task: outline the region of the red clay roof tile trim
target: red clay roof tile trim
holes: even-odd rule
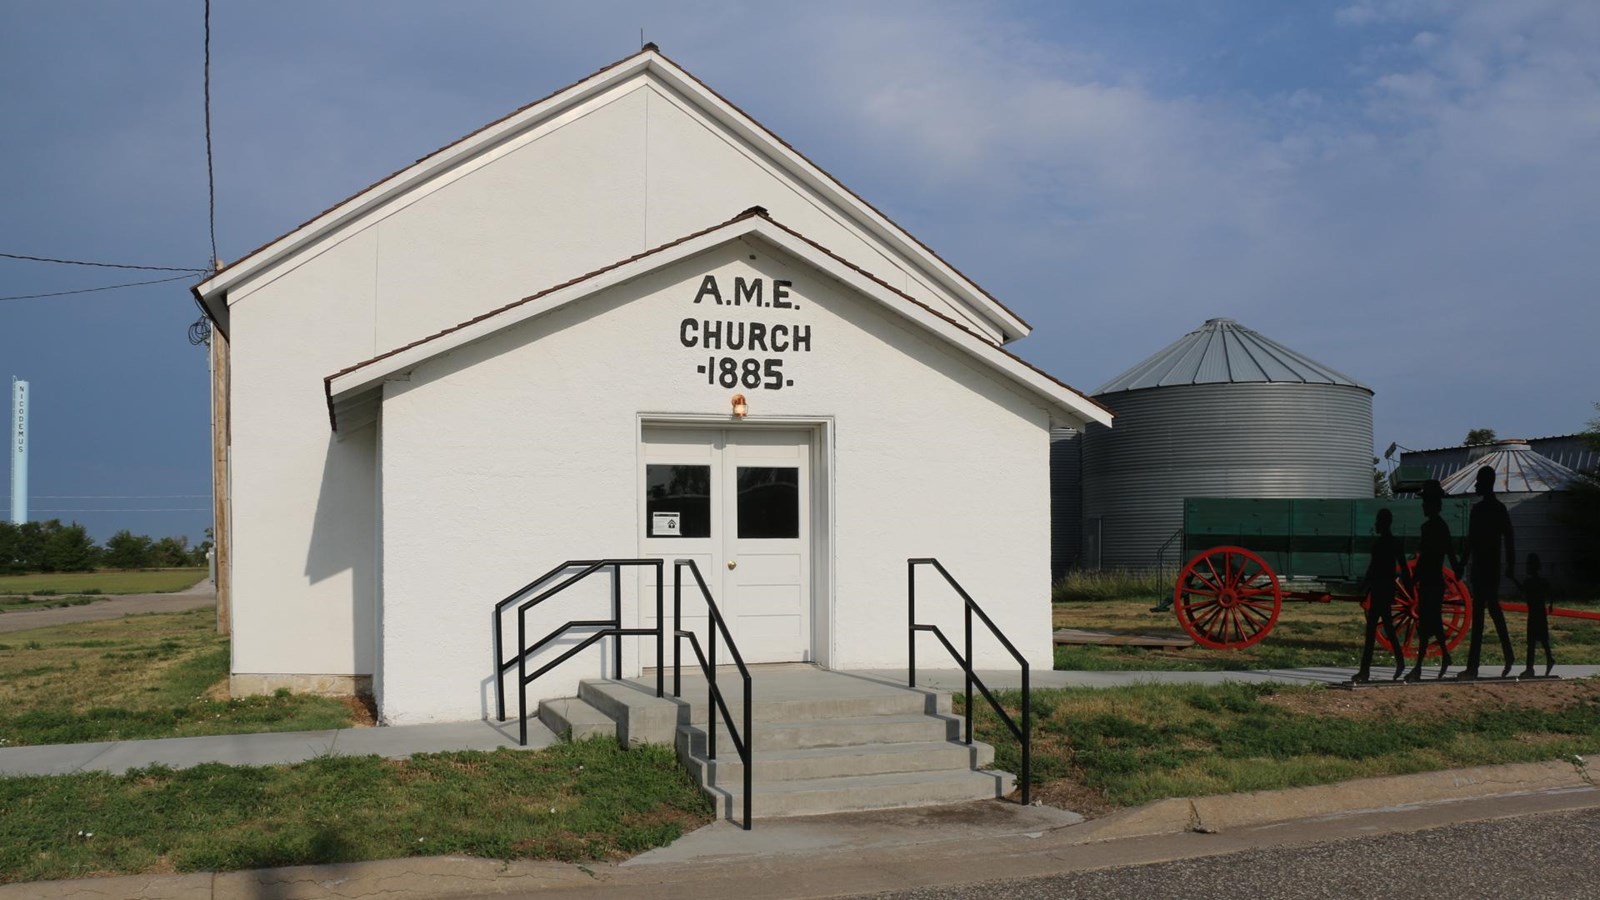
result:
[[[723,228],[742,220],[758,217],[892,293],[967,334],[1007,358],[1019,363],[1049,381],[1109,413],[1109,408],[970,329],[960,322],[936,310],[813,240],[773,219],[765,208],[755,205],[730,219],[613,263],[494,309],[435,333],[342,369],[324,378],[324,388],[332,427],[337,430],[331,384],[335,379],[552,294]]]
[[[774,141],[789,150],[852,197],[882,218],[1029,330],[1033,327],[1018,314],[910,232],[755,118],[650,43],[634,54],[627,56],[543,97],[526,104],[507,114],[418,159],[414,162],[383,177],[320,212],[290,230],[248,252],[228,266],[235,267],[304,229],[370,191],[388,182],[432,158],[575,87],[627,63],[644,54],[653,52],[671,64],[687,77],[754,125]]]

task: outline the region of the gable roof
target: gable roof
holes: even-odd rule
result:
[[[219,325],[225,311],[226,290],[290,257],[385,203],[584,103],[644,75],[653,76],[690,99],[697,109],[759,148],[791,177],[838,205],[857,224],[916,264],[990,324],[1008,341],[1028,335],[1031,325],[891,219],[735,105],[661,53],[652,42],[639,51],[471,133],[368,186],[279,237],[251,251],[192,288],[194,294]]]
[[[763,208],[754,207],[723,223],[695,232],[640,254],[518,300],[424,338],[344,368],[324,378],[331,426],[338,431],[340,408],[380,391],[384,381],[452,350],[705,251],[746,236],[757,236],[865,295],[949,345],[1072,420],[1111,425],[1111,410],[950,318],[799,233],[773,220]]]

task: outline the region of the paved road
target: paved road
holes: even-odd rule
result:
[[[1000,896],[1020,900],[1148,900],[1152,898],[1310,900],[1357,897],[1438,900],[1445,898],[1509,898],[1523,900],[1600,898],[1600,810],[1590,809],[1453,825],[1431,830],[1248,851],[1218,856],[1041,877],[871,895],[876,900],[986,900]]]
[[[216,604],[215,587],[206,579],[185,590],[171,593],[122,595],[82,606],[8,612],[0,616],[0,633],[10,632],[75,623],[113,619],[140,613],[183,611]]]

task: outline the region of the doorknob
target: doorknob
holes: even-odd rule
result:
[[[737,561],[729,560],[727,563],[727,567],[729,570],[733,570],[737,568]]]

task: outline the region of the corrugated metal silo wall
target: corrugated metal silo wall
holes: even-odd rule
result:
[[[1568,496],[1565,492],[1550,491],[1537,493],[1510,493],[1497,495],[1507,508],[1512,523],[1517,562],[1516,570],[1519,577],[1526,574],[1525,563],[1528,553],[1539,553],[1544,577],[1557,585],[1565,586],[1582,583],[1584,573],[1579,570],[1575,557],[1576,537],[1569,525],[1563,521],[1562,508]],[[1513,588],[1508,584],[1502,587],[1502,596]]]
[[[1051,428],[1050,439],[1051,555],[1052,579],[1058,579],[1079,563],[1082,509],[1081,480],[1081,431],[1066,427]]]
[[[1083,501],[1085,566],[1094,566],[1097,540],[1100,567],[1146,568],[1157,564],[1159,550],[1182,527],[1182,499],[1189,497],[1274,498],[1303,497],[1355,498],[1372,496],[1372,395],[1364,389],[1344,385],[1252,384],[1176,385],[1095,397],[1117,414],[1113,429],[1091,424],[1083,437]],[[1165,552],[1165,565],[1177,564],[1182,540],[1174,540]]]

